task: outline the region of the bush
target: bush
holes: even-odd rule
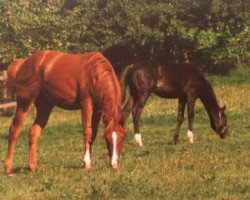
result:
[[[191,61],[196,62],[206,70],[218,73],[226,73],[235,67],[244,57],[248,41],[249,29],[247,25],[248,19],[246,1],[216,0],[205,1],[201,0],[187,0],[183,1],[167,0],[153,0],[149,1],[141,0],[136,1],[126,0],[120,1],[94,0],[40,0],[36,1],[26,0],[18,1],[0,0],[0,41],[1,45],[0,54],[0,65],[6,66],[15,58],[27,56],[38,50],[47,49],[57,50],[75,53],[81,53],[93,50],[103,51],[112,62],[124,65],[140,59],[148,59],[152,57],[170,62],[182,62],[183,55],[187,56]]]

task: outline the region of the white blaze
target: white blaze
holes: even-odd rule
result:
[[[112,133],[113,145],[113,152],[111,161],[111,165],[114,167],[117,167],[118,161],[118,156],[116,151],[117,139],[117,134],[115,131]]]
[[[138,145],[139,143],[139,146],[143,146],[142,142],[142,138],[140,133],[136,133],[135,136],[135,140]]]
[[[84,158],[85,165],[86,167],[90,167],[91,161],[90,154],[90,150],[86,150]]]
[[[195,142],[193,140],[193,135],[192,131],[188,130],[187,134],[189,141],[191,144]]]

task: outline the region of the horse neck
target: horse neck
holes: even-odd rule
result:
[[[120,101],[114,96],[115,97],[110,97],[106,96],[103,98],[105,98],[104,102],[106,102],[102,105],[103,119],[105,126],[109,126],[110,127],[112,126],[113,130],[115,128],[115,124],[120,121],[121,116]]]
[[[104,134],[109,134],[115,131],[115,132],[119,133],[124,134],[122,130],[121,132],[121,127],[120,123],[121,119],[121,112],[118,106],[117,105],[109,106],[108,105],[103,108],[103,121],[105,125],[105,130]]]
[[[212,128],[216,131],[218,118],[219,107],[214,91],[211,85],[205,79],[205,85],[202,89],[202,91],[200,97],[201,101],[203,104],[207,112],[210,119],[210,123]]]

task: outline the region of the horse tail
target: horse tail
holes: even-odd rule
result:
[[[21,66],[25,60],[23,59],[17,59],[15,60],[8,66],[7,71],[7,86],[11,91],[15,92],[19,90],[21,86],[18,84],[17,83],[17,73],[19,70]]]
[[[119,80],[122,91],[122,102],[126,101],[125,100],[126,94],[126,88],[128,80],[128,75],[131,70],[134,66],[134,64],[132,64],[127,66],[123,69],[122,70],[119,76]]]
[[[6,81],[1,81],[0,84],[0,93],[2,93],[2,90],[3,92],[6,87]]]
[[[31,99],[35,97],[38,91],[38,89],[37,74],[34,74],[34,72],[32,68],[33,67],[29,65],[29,63],[25,63],[26,59],[17,59],[12,63],[11,63],[7,70],[7,84],[10,91],[16,94],[16,96],[22,99],[30,100]]]

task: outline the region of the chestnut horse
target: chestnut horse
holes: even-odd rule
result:
[[[32,172],[37,170],[37,144],[43,129],[47,123],[49,117],[54,106],[69,110],[81,109],[82,121],[84,132],[85,155],[84,156],[85,167],[90,169],[91,163],[90,153],[92,145],[95,139],[99,123],[102,117],[105,126],[104,137],[105,137],[111,163],[112,167],[117,168],[122,149],[122,143],[125,137],[125,133],[124,128],[120,125],[121,115],[121,98],[122,92],[117,78],[109,61],[100,52],[94,52],[78,55],[49,51],[40,51],[23,60],[18,60],[10,65],[7,72],[9,86],[15,91],[17,98],[17,106],[15,115],[12,123],[9,129],[9,142],[7,155],[5,163],[6,173],[9,175],[13,173],[13,164],[14,150],[25,118],[30,107],[34,104],[36,111],[36,117],[29,134],[29,166]]]
[[[174,134],[174,140],[176,144],[179,140],[179,133],[180,127],[184,119],[184,110],[187,103],[188,115],[188,138],[190,143],[193,143],[193,126],[195,102],[197,98],[200,98],[209,116],[212,129],[216,131],[222,139],[228,135],[227,122],[225,112],[224,114],[225,107],[221,108],[219,106],[215,94],[211,85],[197,69],[192,63],[186,63],[174,65],[169,65],[164,63],[149,61],[143,61],[145,62],[136,63],[128,66],[123,69],[120,74],[120,83],[123,90],[123,100],[125,97],[126,87],[127,83],[129,85],[130,93],[129,99],[123,108],[123,124],[132,110],[135,135],[135,139],[138,144],[142,146],[141,134],[139,124],[139,119],[142,111],[150,94],[153,93],[162,98],[178,98],[178,108],[177,123]]]

